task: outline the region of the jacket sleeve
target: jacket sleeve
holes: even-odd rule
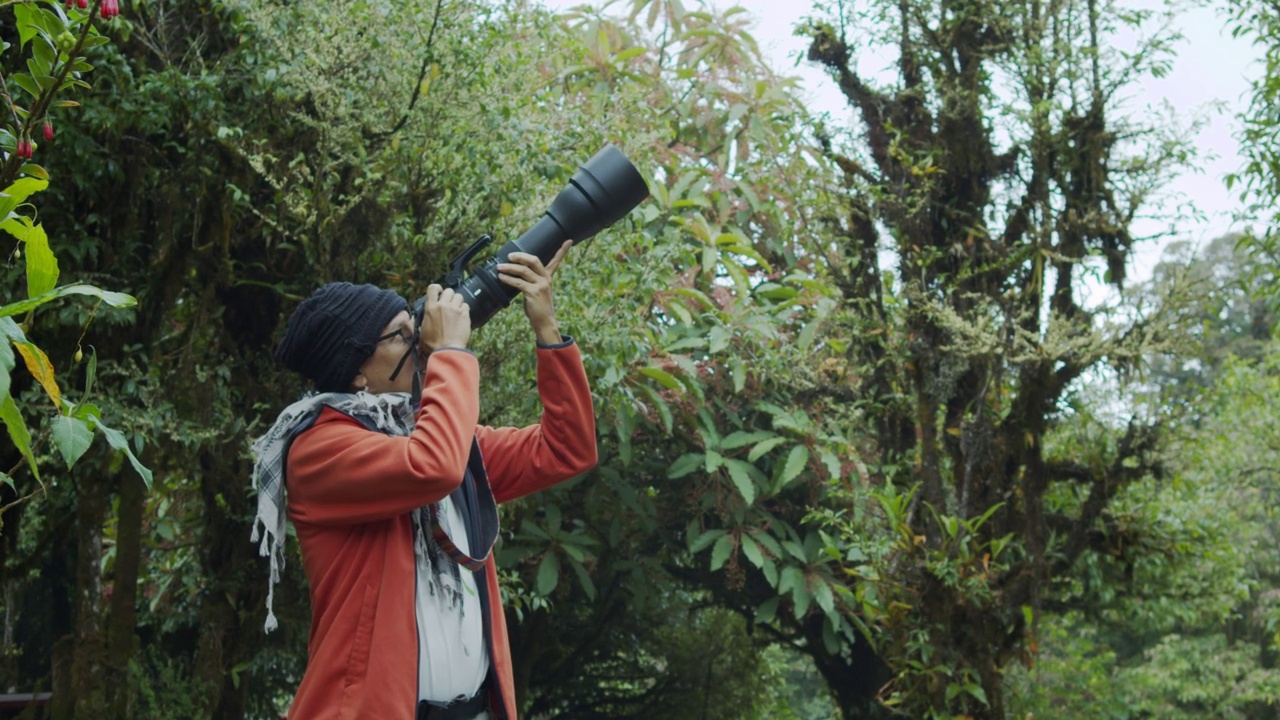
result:
[[[540,423],[522,428],[478,428],[477,435],[495,500],[505,502],[551,486],[595,467],[597,460],[596,435],[592,397],[578,347],[571,340],[556,346],[539,346],[537,350],[537,384],[543,408]]]
[[[355,524],[398,516],[447,496],[461,483],[477,426],[479,411],[478,388],[479,369],[475,356],[466,351],[444,350],[431,354],[424,378],[421,407],[413,430],[409,436],[390,436],[367,429],[353,418],[327,407],[313,426],[293,440],[286,467],[290,515],[294,520],[319,524]]]

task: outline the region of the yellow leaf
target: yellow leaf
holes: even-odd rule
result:
[[[45,390],[54,403],[56,408],[61,409],[61,393],[56,381],[53,365],[45,354],[38,346],[28,342],[15,342],[14,345],[22,356],[28,369]]]
[[[1029,447],[1034,447],[1036,443],[1034,435],[1028,430],[1025,435],[1026,442]]]
[[[957,427],[950,427],[945,430],[949,434],[957,437],[961,435],[961,430]]]

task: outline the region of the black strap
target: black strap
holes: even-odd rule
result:
[[[416,720],[472,720],[479,715],[488,710],[488,699],[486,689],[482,687],[481,691],[468,700],[455,701],[445,705],[436,704],[425,700],[419,701]]]

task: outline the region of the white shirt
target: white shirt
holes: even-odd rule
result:
[[[419,699],[444,704],[459,699],[467,699],[479,692],[489,670],[490,662],[484,637],[484,622],[476,574],[460,566],[437,545],[429,525],[425,528],[427,543],[415,542],[416,578],[416,611],[419,653]],[[440,523],[459,550],[468,555],[471,551],[463,519],[455,509],[451,498],[446,497],[437,506],[437,515]]]

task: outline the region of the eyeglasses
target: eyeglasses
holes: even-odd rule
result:
[[[399,361],[388,380],[394,381],[401,371],[410,357],[414,355],[416,341],[406,329],[402,328],[379,337],[376,342],[380,343],[387,340],[399,337],[409,347]]]

